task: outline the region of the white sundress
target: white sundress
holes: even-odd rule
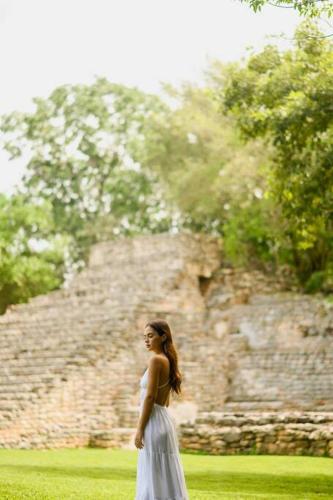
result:
[[[135,500],[189,500],[185,480],[184,474],[179,452],[179,445],[175,421],[169,412],[167,407],[154,403],[152,411],[144,430],[143,441],[144,446],[138,450],[136,490]],[[147,368],[140,380],[140,414],[142,409],[147,387],[148,370]]]

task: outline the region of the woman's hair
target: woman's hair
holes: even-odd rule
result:
[[[178,355],[174,344],[172,338],[171,330],[169,325],[166,320],[158,319],[147,322],[145,326],[149,326],[157,332],[159,336],[163,336],[165,334],[167,338],[162,345],[163,351],[168,358],[170,363],[170,374],[169,379],[171,387],[171,390],[180,395],[181,391],[180,387],[182,382],[182,376],[178,369]]]

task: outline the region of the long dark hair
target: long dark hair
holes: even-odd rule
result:
[[[163,351],[168,358],[170,363],[170,372],[169,379],[171,388],[175,393],[180,394],[181,390],[182,376],[178,368],[178,355],[175,346],[173,342],[171,331],[169,324],[165,320],[161,319],[158,319],[147,322],[145,326],[148,326],[155,330],[158,334],[160,336],[166,335],[166,339],[162,345]]]

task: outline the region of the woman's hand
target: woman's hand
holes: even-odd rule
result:
[[[136,433],[135,440],[135,446],[138,448],[143,448],[144,444],[143,443],[143,430],[138,429]]]

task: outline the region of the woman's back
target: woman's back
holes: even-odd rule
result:
[[[166,356],[160,356],[165,359],[163,359],[163,368],[161,368],[160,379],[160,383],[158,387],[158,390],[155,402],[162,406],[169,406],[169,399],[171,390],[170,379],[169,381],[170,371],[170,362]]]
[[[170,363],[167,357],[160,355],[160,358],[163,358],[163,365],[161,368],[160,377],[160,381],[155,401],[155,403],[161,406],[169,406],[171,387],[169,378],[170,372]],[[140,399],[143,400],[145,396],[146,388],[147,390],[148,368],[147,368],[142,378],[140,384],[142,391]]]

